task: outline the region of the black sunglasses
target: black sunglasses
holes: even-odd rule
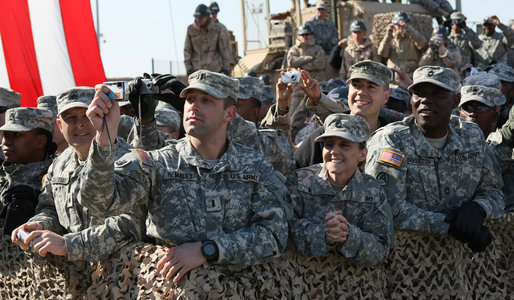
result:
[[[465,111],[471,113],[471,112],[475,112],[482,113],[492,109],[488,106],[483,104],[477,105],[467,104],[465,104],[460,107]]]

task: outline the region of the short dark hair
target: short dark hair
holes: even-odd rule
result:
[[[58,146],[57,145],[53,140],[52,136],[53,136],[51,132],[47,130],[39,128],[36,128],[35,133],[39,135],[45,135],[47,140],[45,147],[45,157],[49,157],[55,154],[56,151]]]
[[[225,109],[231,106],[236,106],[237,104],[236,100],[231,97],[227,97],[223,99],[224,103],[224,109]]]

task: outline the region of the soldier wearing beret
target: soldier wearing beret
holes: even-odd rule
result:
[[[399,122],[392,123],[378,130],[368,142],[369,149],[365,171],[376,178],[384,188],[393,211],[394,221],[396,230],[418,231],[427,234],[447,234],[466,244],[472,251],[484,251],[491,240],[488,228],[482,224],[484,220],[503,217],[504,202],[501,191],[502,181],[491,154],[484,142],[483,134],[477,125],[451,115],[452,110],[458,105],[459,76],[451,69],[434,66],[425,66],[416,70],[414,74],[414,83],[408,88],[413,94],[411,100],[413,115]]]
[[[298,181],[294,187],[291,197],[295,215],[290,221],[290,239],[294,249],[305,255],[322,255],[333,248],[347,260],[358,265],[376,265],[385,260],[393,243],[393,232],[392,213],[384,191],[378,182],[372,177],[359,171],[358,165],[364,163],[367,154],[366,141],[369,136],[369,125],[362,117],[337,113],[327,117],[324,124],[324,133],[315,140],[323,143],[323,163],[296,170]]]
[[[227,136],[227,126],[236,116],[236,102],[239,84],[237,80],[222,74],[201,70],[189,75],[189,86],[179,94],[186,99],[184,110],[183,123],[187,136],[161,149],[149,152],[131,152],[115,164],[113,158],[106,158],[107,146],[115,141],[102,134],[102,116],[106,116],[109,128],[116,128],[119,114],[113,107],[117,106],[104,93],[103,86],[99,86],[97,95],[89,110],[89,117],[97,130],[95,142],[99,147],[94,149],[85,165],[84,180],[80,193],[83,203],[97,212],[109,215],[134,205],[145,205],[148,211],[147,234],[169,247],[168,253],[159,260],[156,267],[166,279],[177,282],[188,272],[204,263],[237,266],[260,263],[269,258],[280,255],[286,245],[287,235],[285,185],[281,177],[266,160],[263,155],[247,147],[231,141]]]
[[[5,159],[0,168],[0,193],[1,197],[0,206],[0,225],[3,229],[3,234],[10,235],[14,229],[28,220],[34,214],[40,192],[42,179],[53,159],[56,146],[52,141],[53,122],[52,113],[46,110],[29,107],[20,107],[7,109],[5,124],[0,127],[3,137],[1,146]]]
[[[95,134],[95,130],[86,115],[86,111],[95,93],[94,89],[89,87],[77,87],[66,90],[57,96],[57,123],[70,147],[58,156],[49,168],[44,181],[35,216],[13,232],[12,237],[13,241],[19,244],[24,250],[28,249],[32,241],[32,249],[44,257],[49,253],[61,256],[65,256],[67,260],[79,264],[82,268],[85,261],[90,261],[94,262],[105,259],[122,246],[125,241],[140,241],[144,232],[144,222],[136,223],[142,217],[134,218],[135,214],[142,214],[142,210],[135,205],[129,213],[121,212],[118,216],[109,218],[96,213],[82,205],[79,192],[82,182],[82,174],[84,170],[84,162],[89,155],[92,140]],[[130,147],[122,139],[118,139],[114,147],[118,158],[123,154],[128,152]],[[30,232],[24,243],[17,239],[17,233],[20,228]]]

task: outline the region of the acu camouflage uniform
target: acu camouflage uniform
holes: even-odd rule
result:
[[[329,249],[334,248],[349,261],[358,265],[372,266],[384,261],[393,245],[393,228],[391,208],[387,202],[385,192],[375,179],[368,175],[362,173],[357,169],[352,177],[341,191],[333,190],[325,168],[322,164],[318,164],[297,170],[298,183],[293,189],[291,197],[295,215],[289,222],[290,228],[290,239],[294,249],[305,255],[315,255],[320,256],[326,253]],[[337,242],[332,245],[326,242],[324,219],[327,212],[342,210],[344,217],[348,220],[349,234],[345,242]]]
[[[426,40],[411,24],[407,28],[405,33],[401,35],[396,31],[392,34],[388,33],[385,35],[378,48],[378,54],[384,58],[388,58],[387,65],[389,67],[402,67],[404,71],[411,76],[417,67],[421,53],[420,51],[426,46]]]
[[[205,28],[192,24],[188,26],[187,31],[184,49],[184,61],[186,68],[187,74],[191,74],[195,71],[204,69],[216,72],[229,72],[231,67],[232,60],[231,49],[227,46],[230,42],[226,33],[219,25],[209,20]]]
[[[327,252],[330,248],[334,248],[348,260],[356,265],[376,265],[385,260],[393,243],[393,234],[392,213],[386,199],[385,193],[376,180],[355,168],[354,173],[345,186],[334,186],[323,163],[297,170],[297,181],[291,196],[295,215],[289,222],[290,226],[290,241],[294,248],[299,252],[305,255],[321,255]],[[315,140],[320,141],[328,137],[333,137],[357,143],[365,142],[369,136],[369,125],[362,117],[343,114],[334,114],[326,118],[324,125],[325,133]],[[324,220],[327,213],[341,210],[348,223],[349,233],[346,240],[342,242],[337,242],[332,245],[327,244]]]
[[[148,210],[147,234],[169,245],[178,245],[189,242],[202,241],[207,239],[215,241],[219,249],[219,259],[214,263],[241,265],[260,263],[266,258],[280,255],[284,248],[287,238],[287,225],[285,219],[285,195],[286,191],[283,181],[261,154],[251,149],[228,140],[228,149],[218,161],[204,160],[197,154],[186,137],[161,149],[147,153],[129,153],[114,164],[114,159],[102,159],[96,149],[85,166],[84,183],[80,191],[82,199],[87,199],[87,205],[97,212],[111,215],[134,205],[145,204]],[[106,153],[105,147],[101,152]]]
[[[353,39],[348,41],[348,46],[344,50],[342,54],[343,59],[340,70],[340,77],[344,79],[348,78],[349,72],[350,67],[356,63],[365,60],[371,60],[375,61],[380,62],[381,58],[377,53],[376,47],[372,44],[370,38],[366,37],[362,45],[357,45]]]
[[[482,45],[475,53],[475,66],[480,68],[485,69],[488,65],[498,63],[507,64],[507,52],[509,48],[513,45],[514,41],[514,31],[509,27],[501,23],[498,27],[499,27],[502,33],[498,32],[494,32],[493,36],[488,36],[484,33],[479,35]]]
[[[416,124],[414,117],[410,116],[399,122],[393,123],[377,130],[368,142],[369,149],[365,171],[376,178],[384,188],[393,211],[395,225],[395,229],[418,231],[433,234],[447,234],[449,225],[443,220],[451,209],[460,207],[463,202],[472,200],[478,202],[484,209],[487,219],[500,218],[503,214],[504,203],[501,191],[502,181],[498,171],[495,167],[492,155],[485,145],[483,134],[477,125],[455,116],[451,116],[449,131],[446,143],[441,150],[435,149],[426,139]]]
[[[48,170],[40,197],[35,216],[29,220],[41,224],[45,230],[49,230],[64,236],[67,250],[67,260],[72,261],[98,261],[107,258],[114,252],[130,241],[135,242],[141,240],[144,233],[144,220],[140,222],[144,210],[139,207],[134,207],[131,212],[120,214],[119,216],[107,218],[90,210],[82,205],[82,199],[79,192],[82,181],[82,177],[85,163],[80,161],[73,147],[68,147],[54,162]],[[129,145],[119,138],[118,143],[113,146],[117,150],[117,158],[129,151]]]

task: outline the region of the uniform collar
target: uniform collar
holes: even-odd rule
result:
[[[448,137],[446,143],[442,149],[438,150],[433,147],[424,136],[417,124],[416,125],[414,116],[409,116],[405,121],[408,123],[411,130],[412,137],[417,155],[421,157],[447,157],[453,152],[465,149],[465,145],[462,139],[456,130],[459,122],[458,117],[454,116],[451,116],[449,128]]]
[[[240,157],[241,153],[238,152],[234,143],[227,138],[227,142],[228,146],[225,152],[214,167],[210,164],[198,154],[192,146],[190,142],[188,137],[184,137],[186,138],[181,139],[177,145],[177,149],[179,152],[181,159],[189,165],[200,168],[206,169],[210,169],[212,168],[211,172],[214,173],[222,172],[227,170],[236,171],[241,169],[241,165],[240,161],[244,161],[244,159]]]
[[[362,180],[362,175],[358,168],[352,177],[348,181],[345,187],[340,191],[335,191],[330,184],[330,180],[327,174],[327,171],[322,162],[319,165],[320,171],[317,176],[313,176],[311,187],[312,193],[318,195],[330,195],[334,196],[339,193],[343,194],[345,199],[351,199],[353,195],[353,191],[358,189],[359,184]]]

